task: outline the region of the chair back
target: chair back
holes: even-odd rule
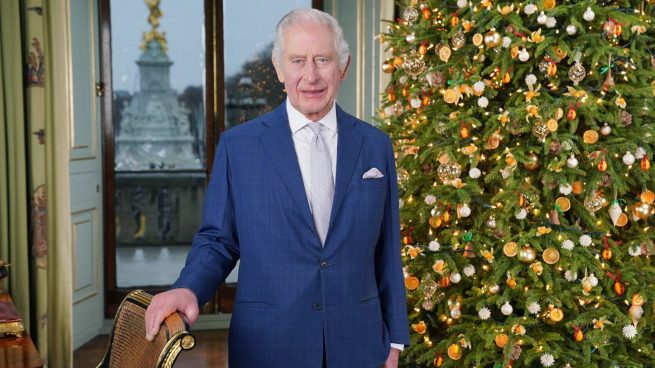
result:
[[[195,339],[188,331],[189,327],[183,315],[177,312],[167,317],[164,321],[158,333],[152,342],[145,340],[145,313],[153,297],[142,290],[136,290],[128,294],[121,304],[116,314],[107,350],[103,359],[97,368],[168,368],[172,367],[177,357],[182,350],[191,350],[195,344]]]

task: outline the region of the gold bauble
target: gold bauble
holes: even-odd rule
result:
[[[382,68],[383,72],[388,73],[393,73],[393,72],[395,69],[395,67],[393,63],[393,60],[387,60],[382,64]]]
[[[550,265],[554,264],[558,262],[560,258],[560,254],[559,252],[556,248],[550,247],[543,251],[542,257],[545,263],[550,264]]]
[[[573,338],[576,342],[580,342],[584,339],[584,335],[582,331],[583,330],[577,329],[574,331]]]
[[[647,219],[650,215],[651,209],[651,205],[648,204],[643,202],[637,202],[634,207],[633,210],[633,215],[638,218],[642,220],[643,220]]]
[[[539,161],[539,157],[537,154],[533,153],[529,153],[526,158],[527,158],[527,160],[524,164],[525,168],[531,171],[536,170],[540,165]]]
[[[619,281],[615,281],[614,285],[614,289],[615,293],[619,296],[621,296],[625,293],[625,289],[624,285],[620,282]]]
[[[498,46],[502,42],[502,38],[500,34],[496,31],[492,29],[492,30],[488,31],[484,36],[484,42],[486,46],[490,48],[494,48]]]
[[[601,254],[604,260],[609,261],[612,257],[613,254],[610,248],[605,248],[602,252]]]
[[[534,261],[536,257],[536,253],[534,249],[529,246],[523,246],[518,253],[518,258],[521,262],[526,263],[530,263]]]
[[[431,227],[435,228],[439,228],[442,224],[442,220],[441,216],[431,216],[429,219],[429,223]]]
[[[556,5],[556,0],[544,0],[543,5],[545,10],[546,9],[553,9]]]

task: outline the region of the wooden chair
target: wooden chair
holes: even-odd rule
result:
[[[181,350],[191,350],[195,344],[195,339],[188,331],[189,327],[184,317],[179,313],[175,313],[167,317],[163,323],[154,341],[150,342],[145,339],[145,313],[153,296],[141,290],[136,290],[128,294],[119,307],[114,322],[107,350],[103,359],[97,368],[168,368],[172,367]]]

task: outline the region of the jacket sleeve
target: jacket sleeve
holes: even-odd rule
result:
[[[406,300],[400,250],[400,233],[397,178],[393,149],[390,140],[387,144],[387,166],[388,194],[385,202],[383,222],[376,250],[376,274],[383,318],[389,333],[391,343],[409,345],[409,335]]]
[[[215,159],[204,201],[203,215],[200,229],[194,236],[191,250],[187,257],[185,265],[172,288],[189,288],[195,293],[200,307],[209,300],[214,292],[231,272],[239,258],[240,254],[234,215],[234,206],[230,176],[227,142],[225,134],[220,140],[216,150]]]

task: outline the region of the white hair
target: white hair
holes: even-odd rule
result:
[[[308,24],[306,23],[328,26],[334,35],[335,46],[339,60],[339,66],[342,71],[346,68],[350,56],[349,47],[343,36],[343,31],[341,27],[333,16],[320,10],[309,8],[299,8],[291,11],[281,18],[276,27],[276,34],[272,54],[273,63],[280,62],[284,46],[284,32],[289,26],[297,24]]]

